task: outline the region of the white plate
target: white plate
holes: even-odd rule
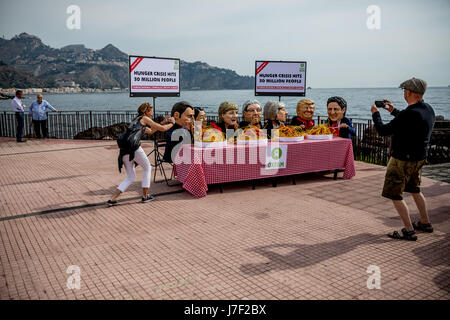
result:
[[[301,137],[279,137],[279,142],[299,142],[304,140],[304,136],[299,136]]]
[[[237,144],[242,144],[259,145],[267,145],[268,141],[268,139],[249,140],[241,140],[237,139]]]
[[[219,148],[226,147],[227,145],[227,141],[217,142],[203,142],[195,141],[194,144],[195,147],[204,148]]]
[[[315,140],[332,140],[333,138],[333,134],[328,134],[330,135],[306,135],[307,140],[308,139]]]

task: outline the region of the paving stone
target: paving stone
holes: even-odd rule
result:
[[[418,233],[418,242],[397,241],[387,238],[385,234],[403,226],[390,201],[380,196],[386,168],[360,162],[356,163],[357,176],[350,180],[333,180],[333,174],[310,174],[297,177],[297,186],[281,179],[277,188],[261,183],[252,191],[251,184],[239,183],[226,185],[223,193],[212,187],[205,198],[195,199],[186,192],[159,196],[155,201],[145,204],[139,203],[141,168],[136,168],[138,179],[123,196],[119,206],[108,208],[105,204],[125,175],[117,170],[117,147],[113,141],[33,140],[19,144],[8,138],[0,138],[0,299],[363,299],[450,299],[450,184],[423,176],[421,189],[427,198],[430,217],[436,231],[431,234]],[[366,271],[370,265],[379,266],[381,274],[381,289],[367,289],[367,281],[371,274]],[[77,265],[81,271],[80,289],[68,289],[68,266]],[[156,194],[175,191],[181,188],[152,182],[151,192]],[[411,197],[407,194],[405,198],[414,220],[419,216]],[[152,149],[152,142],[145,142],[143,147],[148,154]],[[35,213],[20,218],[16,215]]]

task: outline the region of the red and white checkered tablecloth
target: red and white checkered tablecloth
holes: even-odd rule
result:
[[[343,179],[349,179],[356,175],[355,170],[352,144],[351,139],[335,137],[331,140],[305,140],[301,142],[289,143],[279,143],[279,145],[287,145],[287,151],[286,168],[280,169],[265,169],[266,146],[242,145],[229,145],[223,148],[199,148],[189,145],[185,145],[181,148],[175,161],[174,161],[178,179],[183,184],[183,188],[198,198],[206,196],[208,184],[212,184],[266,178],[339,169],[344,169]]]

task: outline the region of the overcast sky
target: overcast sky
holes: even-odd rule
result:
[[[83,44],[92,49],[99,49],[111,43],[127,54],[181,58],[186,61],[204,61],[211,65],[232,69],[243,75],[254,75],[254,60],[277,60],[308,61],[307,85],[314,87],[386,87],[397,86],[403,80],[414,76],[426,79],[431,86],[450,86],[450,0],[437,1],[405,0],[392,1],[370,0],[339,1],[209,0],[119,1],[49,0],[36,1],[18,0],[10,1],[0,0],[0,34],[8,39],[19,33],[25,32],[36,35],[46,44],[58,48],[71,44]],[[67,7],[73,4],[81,8],[81,30],[70,30],[66,27]],[[370,15],[366,12],[368,5],[377,5],[381,10],[381,28],[377,30],[368,30],[366,22]]]

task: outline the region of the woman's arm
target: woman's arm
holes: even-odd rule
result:
[[[153,121],[153,120],[148,117],[143,117],[143,122],[144,120],[145,125],[151,128],[152,132],[158,131],[162,131],[164,132],[170,129],[173,125],[173,123],[162,125]]]
[[[163,124],[173,123],[171,115],[170,114],[166,116],[160,124],[165,125]]]

